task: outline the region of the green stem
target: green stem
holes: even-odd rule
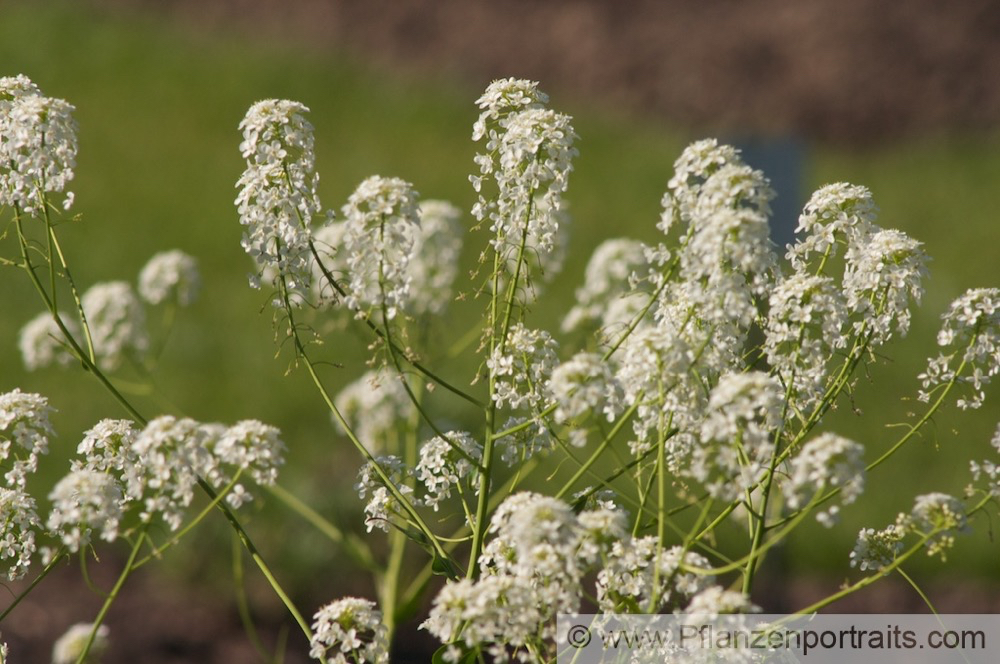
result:
[[[133,546],[124,568],[113,587],[109,593],[93,623],[92,629],[84,646],[76,661],[76,664],[84,664],[96,638],[98,631],[112,604],[116,599],[129,575],[133,570],[133,564],[146,536],[145,527],[139,534],[138,538]]]

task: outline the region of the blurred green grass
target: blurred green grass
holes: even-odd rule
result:
[[[468,211],[475,197],[467,181],[476,147],[469,140],[478,91],[446,80],[415,80],[373,68],[337,52],[232,33],[210,35],[141,14],[112,15],[57,2],[0,6],[0,62],[3,75],[27,74],[48,94],[73,102],[80,127],[80,153],[74,189],[81,221],[63,227],[64,246],[81,286],[108,279],[131,279],[154,252],[177,247],[198,257],[206,284],[199,304],[180,315],[157,374],[162,390],[178,410],[197,419],[228,422],[254,417],[281,427],[291,452],[283,484],[339,518],[351,520],[359,506],[352,489],[358,459],[332,428],[322,404],[301,371],[288,373],[288,352],[276,359],[268,297],[247,287],[248,262],[240,246],[233,186],[242,169],[236,127],[250,103],[269,96],[296,99],[309,106],[316,131],[321,194],[326,207],[338,208],[360,180],[374,173],[411,180],[424,197],[446,198]],[[927,139],[857,153],[826,146],[812,149],[806,181],[810,190],[823,183],[846,180],[870,187],[882,208],[881,225],[901,229],[924,241],[934,260],[927,295],[908,339],[887,349],[891,361],[859,379],[857,399],[864,414],[843,406],[826,426],[883,450],[897,434],[883,424],[903,421],[915,404],[900,398],[916,395],[916,377],[931,352],[940,314],[966,287],[999,285],[1000,135]],[[677,154],[691,136],[581,100],[554,98],[552,106],[575,116],[581,151],[568,194],[575,219],[567,269],[548,290],[533,319],[538,326],[554,327],[567,309],[591,248],[612,235],[655,240],[660,198]],[[830,533],[812,525],[788,544],[785,557],[792,569],[844,569],[858,527],[883,525],[911,506],[913,494],[937,490],[959,493],[968,480],[967,459],[986,457],[998,409],[989,403],[980,413],[945,413],[891,464],[873,473],[861,508],[846,508],[843,522]],[[0,391],[17,387],[46,394],[58,409],[56,453],[48,462],[53,478],[83,431],[101,418],[121,415],[116,404],[79,371],[24,372],[16,352],[17,330],[42,308],[23,274],[3,267],[0,300]],[[334,389],[358,376],[364,369],[361,337],[348,333],[326,338],[327,351],[346,368],[327,374]],[[961,543],[952,558],[971,575],[996,574],[996,547],[981,530]],[[458,339],[480,309],[473,304],[454,309],[440,329],[446,339]],[[471,269],[485,235],[470,234],[462,265]],[[138,398],[145,413],[164,409],[156,399]],[[303,555],[306,566],[325,560],[325,554]],[[9,236],[0,246],[6,257],[15,251]]]

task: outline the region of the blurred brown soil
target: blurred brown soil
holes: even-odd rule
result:
[[[519,0],[472,2],[466,0],[93,0],[104,5],[152,8],[210,30],[220,26],[262,37],[292,38],[410,72],[442,74],[484,88],[484,81],[509,75],[541,80],[546,88],[568,93],[601,105],[638,111],[693,130],[794,136],[821,141],[859,145],[928,133],[980,130],[1000,126],[1000,4],[994,0],[908,0],[902,3],[879,0]]]

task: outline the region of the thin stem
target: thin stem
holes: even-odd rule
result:
[[[75,664],[84,664],[95,640],[100,627],[110,608],[120,592],[126,580],[133,570],[133,564],[146,536],[146,527],[140,533],[131,551],[125,566],[103,604],[93,623],[92,629],[84,646],[77,659]]]

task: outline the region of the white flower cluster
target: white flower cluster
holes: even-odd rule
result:
[[[19,334],[19,348],[25,367],[30,371],[41,369],[55,364],[68,366],[76,359],[70,348],[68,341],[51,314],[47,312],[43,312],[24,325]],[[64,313],[60,313],[60,317],[73,337],[79,338],[79,327],[75,320],[67,317]]]
[[[491,356],[487,360],[487,366],[495,380],[494,402],[501,408],[506,404],[513,409],[526,407],[538,412],[546,400],[545,387],[558,361],[556,353],[558,345],[547,331],[527,329],[522,323],[515,323],[509,330],[504,344],[498,344]]]
[[[564,332],[570,332],[587,325],[597,324],[605,327],[620,322],[617,318],[609,319],[608,314],[613,306],[619,305],[619,300],[639,301],[638,308],[646,304],[633,287],[633,275],[637,278],[648,272],[648,263],[645,253],[645,245],[639,241],[622,238],[605,241],[595,249],[586,266],[583,286],[576,291],[576,302],[563,320],[561,327]]]
[[[495,443],[496,449],[500,450],[502,461],[511,466],[530,458],[536,454],[550,449],[554,446],[555,442],[549,429],[545,422],[540,418],[530,420],[523,417],[510,417],[499,430],[504,431],[524,426],[515,432],[496,438]]]
[[[94,625],[90,623],[78,623],[71,626],[53,645],[52,664],[75,664],[79,659],[94,629]],[[94,640],[90,648],[86,662],[98,661],[108,647],[110,630],[108,626],[102,624],[97,628]]]
[[[348,597],[329,603],[317,611],[313,618],[310,657],[326,664],[389,664],[388,632],[382,621],[382,615],[373,601],[359,598]]]
[[[842,333],[846,318],[846,309],[842,294],[829,277],[809,275],[797,272],[775,284],[770,300],[770,312],[766,323],[764,348],[769,361],[785,384],[791,386],[791,396],[798,407],[804,409],[813,405],[822,397],[827,373],[827,363],[833,352],[846,344],[846,339]]]
[[[409,265],[419,229],[417,194],[409,183],[397,178],[373,176],[362,182],[349,198],[342,210],[346,225],[344,240],[349,270],[349,290],[347,304],[361,316],[374,309],[383,311],[387,320],[394,318],[398,311],[405,308],[410,292]]]
[[[72,116],[74,107],[64,100],[45,97],[26,76],[0,77],[0,206],[16,206],[24,213],[35,216],[43,211],[43,193],[63,192],[74,175],[75,161],[78,148],[75,121]],[[67,192],[63,205],[66,210],[72,205],[73,193]]]
[[[921,535],[931,535],[926,544],[928,556],[938,555],[944,561],[947,550],[954,545],[954,534],[968,531],[968,523],[963,503],[958,499],[942,492],[918,496],[908,518],[904,520],[910,530]]]
[[[526,648],[554,636],[551,620],[558,612],[574,611],[579,607],[583,577],[594,565],[607,558],[611,547],[626,535],[624,514],[601,509],[575,515],[572,509],[560,500],[532,493],[518,493],[510,496],[499,506],[490,523],[489,533],[493,536],[484,549],[478,562],[483,576],[478,581],[466,580],[448,582],[436,597],[429,617],[421,626],[452,647],[446,661],[456,661],[464,648],[483,647],[497,662],[523,656]]]
[[[542,607],[535,605],[532,590],[523,580],[507,576],[488,576],[476,581],[464,579],[447,583],[436,596],[428,618],[420,626],[449,646],[443,654],[443,661],[455,663],[463,661],[465,650],[460,645],[470,648],[483,647],[491,657],[491,661],[505,662],[510,660],[509,649],[522,652],[539,637],[540,625],[545,619]]]
[[[149,345],[145,313],[141,303],[130,285],[122,280],[95,284],[81,296],[81,304],[89,326],[98,364],[102,369],[110,371],[116,370],[126,358],[142,359]]]
[[[569,360],[558,365],[552,372],[547,385],[551,399],[557,406],[554,415],[557,422],[570,422],[591,413],[601,413],[611,422],[622,410],[623,392],[608,363],[603,361],[600,355],[583,352],[575,355]]]
[[[893,524],[882,530],[877,531],[871,528],[863,529],[859,532],[856,544],[850,555],[850,567],[857,567],[862,571],[869,570],[880,570],[891,564],[902,550],[902,541],[906,533],[904,526]]]
[[[902,336],[908,331],[911,316],[909,308],[910,299],[919,304],[923,293],[921,279],[927,275],[926,263],[928,258],[921,248],[921,243],[896,230],[881,230],[874,233],[862,243],[850,246],[847,251],[847,266],[843,283],[849,309],[862,317],[855,322],[855,329],[860,334],[871,332],[876,346],[891,338],[893,325]]]
[[[400,423],[406,421],[412,414],[414,406],[403,385],[397,377],[370,371],[341,390],[335,398],[335,404],[361,443],[373,454],[377,454],[383,450],[391,448],[390,442],[397,432]]]
[[[265,268],[274,268],[285,278],[288,289],[294,293],[303,292],[309,283],[311,258],[308,245],[312,220],[322,209],[317,193],[318,177],[315,168],[313,127],[305,118],[308,108],[297,102],[271,99],[252,105],[239,127],[244,137],[239,149],[246,162],[246,169],[236,185],[241,189],[235,201],[240,215],[240,222],[245,228],[241,245],[258,265],[257,274],[251,278],[251,284],[258,287]]]
[[[99,532],[102,539],[109,542],[117,539],[125,501],[121,486],[114,476],[102,471],[81,468],[72,471],[56,484],[49,496],[53,506],[46,525],[51,534],[58,536],[69,551],[76,552],[89,543],[89,534],[94,531]]]
[[[87,543],[91,531],[100,529],[102,538],[111,541],[117,537],[117,527],[124,511],[142,501],[141,520],[148,522],[160,516],[173,531],[180,527],[186,509],[193,499],[195,487],[202,479],[218,490],[233,484],[225,500],[235,508],[252,498],[238,478],[246,476],[261,485],[273,484],[283,460],[284,446],[276,429],[256,421],[242,421],[230,427],[217,424],[200,424],[191,419],[162,416],[151,421],[140,431],[131,422],[122,420],[103,420],[86,433],[77,450],[82,459],[74,461],[70,475],[53,492],[54,509],[49,524],[71,548]]]
[[[1000,465],[990,460],[985,460],[981,462],[971,461],[970,466],[971,472],[975,481],[986,480],[988,483],[985,489],[992,496],[1000,497]],[[991,443],[994,448],[1000,454],[1000,425],[998,425],[996,432],[993,437]]]
[[[538,91],[536,82],[514,79],[504,79],[492,83],[479,101],[482,112],[474,127],[473,140],[486,139],[486,152],[475,157],[480,173],[471,177],[474,188],[480,195],[472,213],[480,222],[488,221],[494,237],[491,242],[502,266],[517,265],[519,256],[526,267],[539,263],[540,257],[553,251],[559,227],[559,211],[563,208],[562,195],[566,190],[573,157],[578,153],[572,144],[576,136],[568,116],[543,108],[547,97]],[[487,180],[495,185],[496,191],[490,198],[482,190]]]
[[[805,206],[796,231],[800,237],[796,244],[789,248],[787,256],[796,271],[809,271],[813,254],[819,256],[821,261],[837,255],[838,245],[844,244],[849,247],[860,247],[873,230],[878,209],[873,200],[871,193],[867,188],[846,183],[837,183],[823,186],[813,194]]]
[[[426,442],[420,448],[419,459],[415,471],[417,479],[422,482],[426,489],[425,504],[432,506],[436,512],[441,501],[449,497],[453,487],[460,487],[463,481],[467,482],[476,476],[476,471],[482,456],[482,447],[469,433],[461,431],[447,432],[444,437],[437,436]]]
[[[613,543],[606,566],[597,575],[597,596],[599,608],[605,613],[630,613],[647,612],[656,613],[674,606],[682,606],[684,602],[714,583],[713,575],[686,572],[681,569],[682,564],[705,569],[709,565],[708,560],[679,546],[663,547],[654,535],[640,538],[629,538]],[[655,597],[656,605],[652,605]]]
[[[838,488],[841,506],[853,503],[863,491],[865,479],[864,448],[858,443],[831,433],[824,433],[805,444],[801,450],[791,461],[789,486],[786,490],[789,506],[794,509],[804,506],[825,491]],[[829,528],[835,523],[840,506],[834,505],[818,513],[817,520]]]
[[[41,527],[35,500],[26,489],[28,475],[37,470],[39,456],[48,453],[49,437],[54,435],[49,418],[53,410],[43,396],[16,390],[0,395],[0,468],[4,469],[3,483],[0,487],[0,561],[5,561],[7,578],[11,580],[19,579],[26,573],[36,548],[36,533]]]
[[[0,395],[0,462],[5,466],[10,462],[10,467],[5,469],[4,480],[8,486],[24,487],[28,475],[36,471],[39,457],[48,453],[48,438],[55,435],[49,419],[53,410],[45,397],[16,389],[10,392]]]
[[[638,439],[632,444],[632,452],[637,455],[644,453],[665,436],[669,428],[693,429],[700,417],[706,400],[701,386],[693,386],[688,376],[697,355],[674,327],[666,324],[659,324],[637,329],[627,342],[617,377],[625,393],[626,404],[640,403],[632,427]],[[667,457],[680,453],[680,439],[675,437],[667,441]]]
[[[355,488],[362,500],[368,499],[364,509],[366,529],[370,533],[375,527],[390,533],[391,520],[401,509],[396,498],[380,477],[375,464],[385,473],[391,483],[408,500],[415,505],[419,505],[420,501],[413,497],[413,490],[409,483],[414,473],[399,457],[391,455],[374,457],[374,464],[368,461],[360,470]]]
[[[945,561],[947,550],[953,546],[955,533],[968,531],[968,521],[963,503],[958,499],[943,493],[932,493],[918,496],[910,513],[899,513],[895,523],[880,531],[869,528],[860,530],[856,545],[850,556],[850,566],[862,569],[881,570],[892,563],[903,549],[903,539],[910,533],[926,538],[925,546],[929,556],[939,556]]]
[[[684,469],[685,474],[698,479],[714,497],[735,500],[753,488],[762,478],[774,453],[774,431],[781,422],[783,398],[781,387],[776,379],[761,372],[751,371],[744,373],[731,373],[723,375],[711,393],[700,433],[699,441],[691,451],[689,468]]]
[[[749,597],[742,592],[727,590],[719,586],[710,586],[693,597],[684,611],[687,621],[691,624],[704,624],[718,619],[720,615],[755,613],[760,612],[760,608],[752,603]]]
[[[188,306],[196,302],[201,286],[201,280],[196,259],[180,250],[174,250],[159,253],[150,258],[139,274],[138,292],[145,301],[155,306],[169,299],[181,306]]]
[[[462,213],[457,207],[445,201],[435,200],[424,200],[419,203],[419,230],[416,235],[408,268],[408,276],[410,280],[410,295],[406,310],[414,316],[442,314],[451,298],[453,284],[459,272],[459,256],[461,251],[463,229],[460,222]]]
[[[1000,370],[1000,288],[970,289],[954,301],[943,317],[944,322],[937,338],[938,345],[948,350],[929,360],[927,370],[919,376],[923,386],[919,394],[920,401],[929,401],[932,393],[953,381],[971,388],[971,396],[958,398],[957,405],[963,409],[975,409],[982,405],[985,395],[983,388]]]

